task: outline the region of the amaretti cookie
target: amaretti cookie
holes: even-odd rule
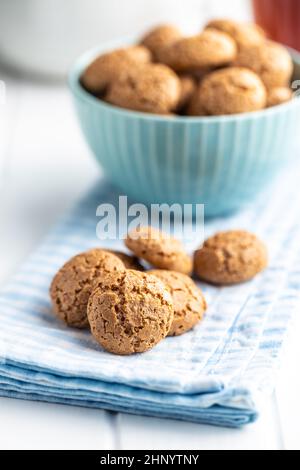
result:
[[[88,299],[92,291],[100,280],[110,272],[124,271],[125,267],[122,261],[116,256],[100,249],[93,249],[73,257],[58,271],[53,280],[50,287],[50,295],[54,313],[68,325],[79,328],[83,328],[88,326],[87,313],[87,307]]]
[[[152,64],[134,68],[127,74],[114,81],[109,88],[105,99],[110,103],[125,108],[138,111],[159,114],[168,114],[177,108],[181,93],[180,81],[176,74],[167,66],[159,64]]]
[[[226,33],[232,37],[237,44],[239,50],[244,47],[251,47],[254,45],[260,44],[265,40],[265,35],[263,31],[257,25],[249,23],[241,23],[233,20],[225,19],[213,19],[206,25],[206,29],[215,29],[222,32]]]
[[[126,75],[128,71],[138,64],[142,64],[150,62],[152,58],[149,50],[143,46],[134,46],[126,48],[118,49],[99,56],[86,68],[81,78],[81,82],[86,89],[92,93],[100,95],[114,79],[118,78],[122,75]]]
[[[244,48],[239,51],[235,65],[242,67],[246,67],[252,70],[259,75],[267,88],[288,86],[292,76],[293,70],[293,63],[290,55],[287,49],[283,46],[272,41],[264,41],[263,43],[255,45],[250,48]]]
[[[239,230],[218,233],[205,241],[203,247],[196,251],[194,255],[194,269],[195,273],[199,278],[217,285],[227,285],[239,283],[249,280],[266,268],[268,262],[268,258],[266,246],[254,234],[244,231]]]
[[[168,336],[175,336],[183,334],[193,328],[203,317],[207,307],[205,299],[200,288],[198,288],[191,278],[184,274],[173,271],[159,270],[152,270],[147,273],[154,275],[163,281],[171,293],[174,309],[174,317]]]
[[[237,52],[237,47],[235,41],[227,34],[214,30],[209,29],[196,36],[183,38],[163,48],[159,52],[159,61],[167,65],[178,72],[187,72],[196,71],[202,68],[225,66],[235,60]]]
[[[195,94],[192,96],[190,104],[187,111],[189,115],[221,115],[242,113],[254,111],[262,109],[266,106],[266,89],[260,78],[253,71],[243,68],[233,67],[229,67],[213,72],[204,78]]]
[[[144,269],[139,260],[136,256],[129,255],[121,251],[115,250],[109,250],[105,249],[105,251],[106,251],[113,254],[119,258],[123,263],[126,269],[129,269],[143,271]]]
[[[208,111],[204,106],[204,100],[202,100],[201,91],[201,90],[200,86],[198,86],[191,97],[186,107],[186,115],[189,116],[207,116],[209,115]]]
[[[288,90],[293,70],[292,58],[287,48],[275,42],[268,40],[264,30],[254,23],[246,23],[228,19],[219,18],[209,21],[202,32],[186,38],[176,26],[166,23],[153,28],[142,37],[139,44],[105,53],[95,59],[82,74],[80,81],[84,88],[99,99],[121,108],[172,117],[181,116],[206,116],[228,114],[239,114],[278,105],[294,97]],[[261,85],[256,79],[245,72],[233,75],[233,71],[228,71],[227,79],[216,83],[213,74],[217,70],[233,67],[252,71],[260,78],[266,89],[268,96],[263,97],[264,93]],[[203,95],[202,81],[208,89]]]
[[[270,107],[279,105],[289,101],[293,98],[293,93],[291,89],[286,87],[273,87],[268,90],[267,95],[267,107]]]
[[[87,312],[92,334],[103,348],[112,353],[123,355],[127,355],[140,352],[144,352],[150,349],[167,336],[174,316],[172,297],[165,286],[157,277],[134,270],[127,270],[121,273],[114,273],[106,277],[103,283],[99,283],[99,287],[93,291],[89,299]]]
[[[192,270],[192,261],[190,256],[185,252],[183,244],[178,240],[152,227],[141,227],[133,230],[129,232],[125,241],[126,246],[137,256],[143,259],[156,268],[177,271],[186,274],[190,274]]]
[[[180,111],[184,109],[191,99],[191,98],[197,89],[197,83],[194,77],[190,75],[183,75],[179,77],[181,78],[180,79],[181,88],[179,102],[177,107],[178,111]]]
[[[141,44],[148,48],[151,52],[155,61],[158,59],[160,50],[170,44],[182,37],[182,33],[176,26],[169,24],[163,24],[152,29],[141,39]]]

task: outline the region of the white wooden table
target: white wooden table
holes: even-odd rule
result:
[[[0,283],[6,282],[22,261],[47,232],[50,227],[64,211],[99,175],[99,168],[91,157],[79,130],[68,91],[63,86],[34,83],[20,77],[11,77],[0,70],[0,79],[5,80],[7,91],[7,105],[0,107],[0,121],[4,118],[4,129],[0,129]],[[300,353],[300,323],[298,320],[293,329],[276,392],[266,403],[258,422],[241,430],[232,430],[169,420],[163,420],[112,413],[104,411],[0,398],[0,449],[6,449],[182,449],[300,449],[300,438],[298,428],[300,417],[299,401],[300,391],[300,378],[292,373],[293,369],[297,370]]]

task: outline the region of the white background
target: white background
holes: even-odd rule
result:
[[[63,85],[48,84],[30,80],[20,73],[12,75],[0,68],[0,80],[5,80],[7,97],[5,106],[0,107],[0,283],[5,283],[66,208],[99,177],[99,168],[91,157],[78,128],[68,91]],[[299,403],[300,387],[298,360],[300,356],[300,321],[296,321],[291,333],[275,393],[263,404],[260,420],[242,430],[233,430],[173,421],[131,416],[96,410],[0,398],[0,448],[5,449],[209,449],[300,449],[298,426],[300,419]],[[231,2],[217,1],[218,5],[222,4],[222,12],[231,5],[235,12],[238,4],[240,16],[248,13],[243,0],[232,0]]]

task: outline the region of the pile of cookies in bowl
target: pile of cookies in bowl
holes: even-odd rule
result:
[[[283,46],[267,39],[263,30],[255,24],[245,24],[230,20],[217,19],[209,22],[202,31],[196,35],[187,37],[175,26],[167,24],[156,27],[143,36],[138,44],[105,53],[95,58],[84,71],[81,77],[81,84],[90,93],[111,105],[136,111],[163,115],[200,116],[218,116],[250,112],[281,104],[292,99],[293,95],[290,85],[293,69],[293,63],[289,51]]]
[[[220,232],[211,237],[191,256],[187,254],[183,245],[180,241],[152,227],[138,227],[127,234],[125,244],[132,254],[98,248],[92,249],[74,256],[61,267],[52,280],[50,291],[53,313],[68,326],[78,328],[89,328],[95,340],[108,352],[120,355],[128,355],[147,351],[167,337],[181,335],[196,327],[203,318],[207,310],[207,304],[202,291],[193,280],[192,276],[204,282],[222,286],[238,284],[250,280],[266,268],[268,261],[267,248],[254,234],[240,230]]]

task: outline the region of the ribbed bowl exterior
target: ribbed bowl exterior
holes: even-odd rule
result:
[[[91,96],[80,86],[79,79],[84,62],[80,61],[70,73],[70,84],[82,130],[95,157],[110,180],[121,188],[124,193],[136,201],[148,204],[153,203],[200,203],[205,204],[205,215],[212,216],[222,214],[238,209],[256,197],[266,186],[288,160],[294,156],[294,148],[299,131],[300,113],[300,99],[296,99],[286,104],[258,112],[233,116],[188,118],[172,116],[162,117],[133,112],[111,106]]]

